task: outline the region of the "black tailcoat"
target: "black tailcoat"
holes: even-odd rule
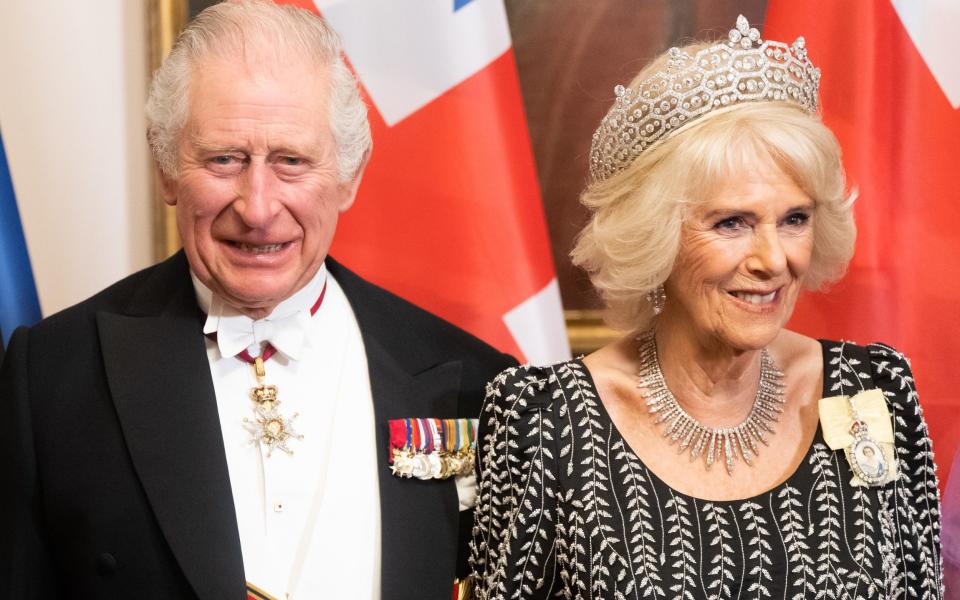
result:
[[[133,275],[84,302],[13,334],[0,379],[0,598],[194,598],[212,600],[244,598],[244,571],[227,466],[202,328],[203,320],[182,251],[167,261]],[[382,532],[381,555],[383,600],[450,598],[454,575],[465,570],[462,548],[471,514],[459,512],[454,481],[399,480],[387,469],[389,418],[478,416],[485,382],[514,361],[465,332],[373,285],[328,258],[328,269],[341,285],[357,317],[367,354],[376,425]]]

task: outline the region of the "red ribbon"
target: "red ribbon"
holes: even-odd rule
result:
[[[310,310],[310,315],[314,316],[320,307],[324,299],[327,288],[327,281],[325,280],[324,285],[318,298]],[[270,359],[277,352],[276,348],[269,343],[267,343],[260,356],[264,362]],[[235,356],[251,364],[255,364],[255,358],[250,355],[248,350],[246,348]],[[217,337],[216,331],[208,335],[211,340],[216,341]]]

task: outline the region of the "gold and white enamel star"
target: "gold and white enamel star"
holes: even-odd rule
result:
[[[297,412],[287,419],[279,411],[278,387],[264,384],[265,372],[263,357],[256,357],[253,364],[257,385],[251,389],[251,400],[253,401],[254,419],[244,418],[244,425],[251,434],[250,443],[259,445],[266,448],[266,456],[270,457],[274,449],[278,449],[292,456],[293,451],[287,443],[292,439],[303,440],[303,436],[294,429],[292,423],[298,416]]]

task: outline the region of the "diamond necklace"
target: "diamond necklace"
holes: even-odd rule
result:
[[[638,338],[638,350],[640,358],[640,369],[636,377],[650,414],[655,416],[655,424],[665,424],[664,437],[668,438],[671,445],[679,442],[679,453],[690,447],[690,461],[694,461],[706,450],[705,464],[708,470],[722,454],[727,472],[732,475],[734,460],[739,456],[748,466],[752,466],[752,459],[758,452],[758,442],[768,446],[766,433],[775,433],[771,423],[776,422],[783,409],[784,377],[765,347],[761,352],[761,367],[759,384],[750,413],[739,425],[731,428],[713,428],[705,426],[690,415],[682,408],[667,386],[660,368],[654,334],[652,330]]]

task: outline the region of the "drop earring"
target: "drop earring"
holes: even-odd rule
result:
[[[647,294],[646,298],[652,307],[654,315],[658,315],[662,312],[666,298],[664,285],[659,285],[653,290]]]

